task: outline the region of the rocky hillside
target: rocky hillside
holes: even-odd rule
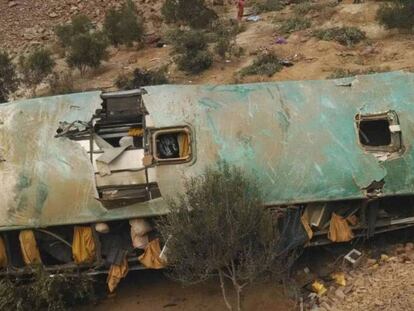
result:
[[[69,22],[72,16],[79,14],[84,14],[91,18],[98,25],[102,22],[106,12],[109,8],[119,6],[122,1],[110,0],[2,0],[0,3],[0,31],[2,34],[0,37],[0,50],[3,49],[16,53],[20,51],[28,49],[32,46],[48,44],[55,40],[53,30],[55,26]],[[141,0],[136,2],[139,10],[146,21],[147,27],[151,30],[158,26],[161,21],[160,14],[161,1],[157,0]]]
[[[322,79],[349,74],[360,74],[393,70],[414,70],[414,42],[412,34],[404,34],[384,29],[376,20],[375,16],[381,2],[372,0],[367,0],[360,4],[354,4],[352,0],[344,0],[339,4],[331,0],[315,0],[310,2],[312,9],[300,11],[299,4],[287,5],[283,10],[259,14],[257,21],[243,21],[243,31],[237,35],[237,44],[245,50],[241,56],[225,59],[215,56],[213,67],[198,75],[190,75],[177,70],[170,55],[171,49],[168,45],[160,48],[148,44],[141,48],[110,48],[110,57],[98,70],[91,72],[85,77],[81,77],[74,71],[75,82],[77,90],[95,89],[113,89],[116,77],[121,73],[129,73],[138,68],[157,68],[168,65],[168,79],[173,83],[208,83],[215,84],[280,80]],[[1,24],[0,49],[6,49],[15,57],[21,52],[37,45],[48,46],[54,51],[58,71],[67,71],[67,66],[61,55],[56,50],[56,39],[53,33],[54,26],[67,22],[74,15],[80,13],[88,15],[96,25],[100,25],[108,8],[119,5],[121,1],[109,0],[2,0],[0,4]],[[273,51],[282,59],[292,64],[270,77],[257,75],[242,77],[238,74],[240,69],[252,63],[256,56],[263,51]],[[314,30],[339,26],[354,26],[365,32],[367,38],[352,46],[343,45],[337,42],[322,40],[314,36]],[[145,21],[147,34],[162,35],[170,26],[163,23],[160,12],[162,0],[134,0]],[[286,22],[297,17],[305,18],[309,24],[303,29],[290,29],[288,33],[280,29]],[[236,14],[234,5],[229,3],[224,6],[214,6],[222,18],[234,18]],[[253,12],[247,0],[246,15]]]

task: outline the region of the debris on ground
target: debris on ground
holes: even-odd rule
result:
[[[322,311],[332,310],[341,311],[351,310],[355,311],[394,310],[392,311],[414,310],[414,296],[411,294],[414,290],[414,243],[407,243],[404,245],[397,245],[388,253],[382,253],[376,258],[363,258],[360,265],[355,269],[350,265],[344,265],[345,271],[331,274],[332,282],[319,283],[319,280],[312,284],[312,290],[316,283],[321,284],[327,288],[324,294],[318,295],[310,293],[305,302],[305,310]]]

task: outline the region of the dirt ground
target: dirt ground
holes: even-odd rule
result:
[[[359,241],[309,249],[302,254],[292,271],[290,285],[283,285],[273,282],[254,284],[246,289],[243,301],[245,311],[285,311],[302,310],[323,311],[362,311],[393,310],[397,311],[414,310],[414,244],[410,242],[403,244],[396,241],[410,241],[414,230],[405,231],[397,231],[390,234],[383,234],[370,241]],[[160,271],[137,271],[131,273],[121,283],[115,296],[101,300],[95,305],[84,306],[78,311],[107,311],[118,310],[122,311],[171,310],[190,311],[194,310],[205,311],[226,311],[216,279],[204,283],[186,287],[169,279]],[[363,258],[359,266],[353,267],[343,261],[343,256],[354,248],[362,250]],[[327,292],[319,296],[314,293],[311,286],[316,279],[327,288]],[[332,272],[344,272],[346,285],[342,286],[335,283],[331,276]],[[303,309],[301,309],[301,296],[303,303]]]
[[[344,272],[346,282],[345,286],[341,286],[332,281],[327,281],[326,277],[320,277],[318,281],[324,284],[328,291],[323,295],[314,297],[306,302],[306,310],[323,311],[344,311],[348,310],[357,311],[395,310],[397,311],[410,310],[414,310],[414,244],[410,242],[405,244],[398,244],[387,250],[383,250],[375,249],[377,254],[366,254],[360,266],[356,268],[351,268],[348,266],[342,266],[342,272]]]
[[[115,90],[115,78],[122,73],[129,73],[138,68],[152,69],[167,65],[169,81],[176,84],[221,84],[269,81],[315,79],[325,79],[339,69],[362,72],[377,71],[414,70],[414,42],[412,34],[403,34],[384,29],[375,19],[377,10],[382,3],[372,0],[367,0],[360,4],[353,4],[351,0],[345,0],[335,6],[329,5],[330,0],[319,0],[314,3],[325,3],[324,8],[316,12],[310,12],[305,16],[312,21],[311,28],[295,32],[289,35],[282,33],[278,30],[281,22],[294,16],[294,5],[288,6],[281,11],[260,14],[260,20],[256,22],[243,21],[245,30],[237,36],[237,44],[244,49],[244,53],[240,58],[234,57],[224,60],[216,57],[212,67],[199,75],[188,75],[177,70],[170,55],[171,47],[167,45],[161,48],[146,46],[142,48],[110,48],[110,57],[98,70],[90,72],[82,78],[76,70],[73,74],[76,89],[80,91],[97,89],[108,90]],[[0,42],[0,47],[11,51],[17,60],[18,51],[24,51],[35,45],[49,46],[52,50],[57,63],[56,71],[67,71],[67,66],[62,56],[62,50],[58,48],[53,33],[53,26],[66,22],[71,16],[81,12],[88,14],[98,26],[102,24],[104,13],[110,6],[117,5],[116,1],[106,3],[94,1],[89,2],[64,0],[54,1],[22,1],[15,1],[18,5],[10,7],[0,1],[1,15],[5,14],[4,24],[0,23],[0,29],[5,35]],[[292,62],[293,66],[285,68],[271,77],[263,76],[251,76],[242,78],[238,73],[240,69],[250,64],[258,53],[263,51],[273,51],[281,58]],[[353,47],[346,47],[332,41],[321,41],[312,36],[313,30],[334,26],[355,26],[366,32],[367,39]],[[154,35],[161,35],[170,28],[161,22],[159,8],[161,0],[135,1],[145,19],[148,33]],[[235,17],[235,7],[228,5],[224,7],[215,7],[223,18]],[[38,95],[47,94],[47,85],[40,85]],[[277,37],[285,37],[287,44],[276,44]],[[24,97],[25,93],[21,91],[16,97]],[[33,24],[33,17],[36,27],[26,27]]]
[[[87,306],[77,309],[80,311],[111,311],[115,310],[124,311],[161,311],[170,310],[191,311],[195,310],[202,311],[223,311],[227,310],[222,299],[220,288],[215,280],[189,287],[184,287],[178,283],[172,281],[164,276],[162,272],[158,271],[136,271],[128,275],[127,279],[122,282],[115,297],[105,299],[93,306]],[[270,311],[279,310],[284,311],[295,310],[295,303],[286,296],[286,289],[280,285],[269,283],[256,285],[252,288],[246,290],[246,294],[244,300],[245,310],[255,310]]]
[[[114,81],[118,74],[131,72],[136,68],[155,69],[169,64],[168,75],[173,84],[221,84],[269,81],[324,79],[339,69],[355,71],[379,71],[414,70],[414,38],[412,34],[399,34],[382,28],[375,19],[376,12],[380,4],[376,1],[369,1],[359,4],[353,4],[349,1],[343,1],[343,3],[319,13],[312,13],[308,16],[312,21],[312,28],[292,33],[288,36],[280,33],[278,29],[279,21],[293,17],[292,5],[281,11],[262,14],[259,22],[250,22],[244,21],[245,30],[237,36],[237,44],[244,49],[244,54],[239,58],[234,57],[226,60],[222,60],[217,58],[210,69],[198,75],[188,75],[176,69],[170,56],[171,46],[162,48],[148,47],[140,50],[123,48],[111,50],[111,57],[98,72],[92,72],[89,76],[82,79],[78,77],[77,84],[80,89],[114,89]],[[294,65],[290,67],[286,67],[271,77],[261,76],[240,77],[237,71],[253,62],[254,56],[263,51],[274,51],[279,57],[292,61]],[[341,26],[356,26],[366,32],[367,40],[353,47],[347,47],[332,41],[322,41],[315,38],[311,35],[313,29]],[[281,35],[287,39],[287,44],[275,44],[276,39]],[[63,59],[60,67],[65,68]],[[232,9],[226,16],[232,16]]]

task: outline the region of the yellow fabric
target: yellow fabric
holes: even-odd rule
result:
[[[159,241],[159,239],[155,239],[148,243],[148,244],[145,249],[144,253],[138,258],[143,265],[148,268],[153,269],[161,269],[165,267],[166,267],[166,263],[159,257],[161,252]]]
[[[6,248],[2,237],[0,235],[0,268],[4,268],[7,267],[8,263]]]
[[[126,256],[121,264],[122,265],[114,265],[116,264],[111,265],[110,270],[108,274],[107,281],[108,288],[111,293],[115,290],[122,278],[123,278],[127,275],[128,271],[128,262]]]
[[[74,231],[72,247],[72,252],[74,260],[77,264],[86,263],[92,263],[95,259],[96,249],[94,239],[93,240],[92,228],[88,226],[75,226]]]
[[[133,136],[138,137],[143,136],[144,130],[140,128],[132,128],[128,130],[128,136]]]
[[[304,215],[301,216],[301,221],[304,228],[308,236],[309,240],[311,240],[313,236],[313,232],[309,224],[307,217]]]
[[[331,273],[331,277],[335,282],[335,283],[341,286],[346,286],[346,283],[345,274],[342,272]]]
[[[34,264],[38,264],[41,263],[41,259],[40,254],[34,234],[32,230],[22,230],[19,235],[19,238],[22,255],[24,261],[26,265]]]
[[[315,281],[312,285],[312,290],[319,296],[321,296],[327,292],[327,290],[323,283],[319,282],[320,281]]]
[[[347,220],[340,216],[334,213],[332,213],[328,235],[328,237],[331,241],[336,242],[346,242],[351,240],[354,236],[348,224]]]
[[[186,133],[181,133],[178,135],[179,153],[180,158],[184,158],[188,156],[190,152],[189,139],[189,135]]]

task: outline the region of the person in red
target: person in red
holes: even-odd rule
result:
[[[244,7],[245,1],[243,0],[236,0],[237,9],[238,9],[237,15],[237,19],[240,21],[241,21],[244,13]]]

